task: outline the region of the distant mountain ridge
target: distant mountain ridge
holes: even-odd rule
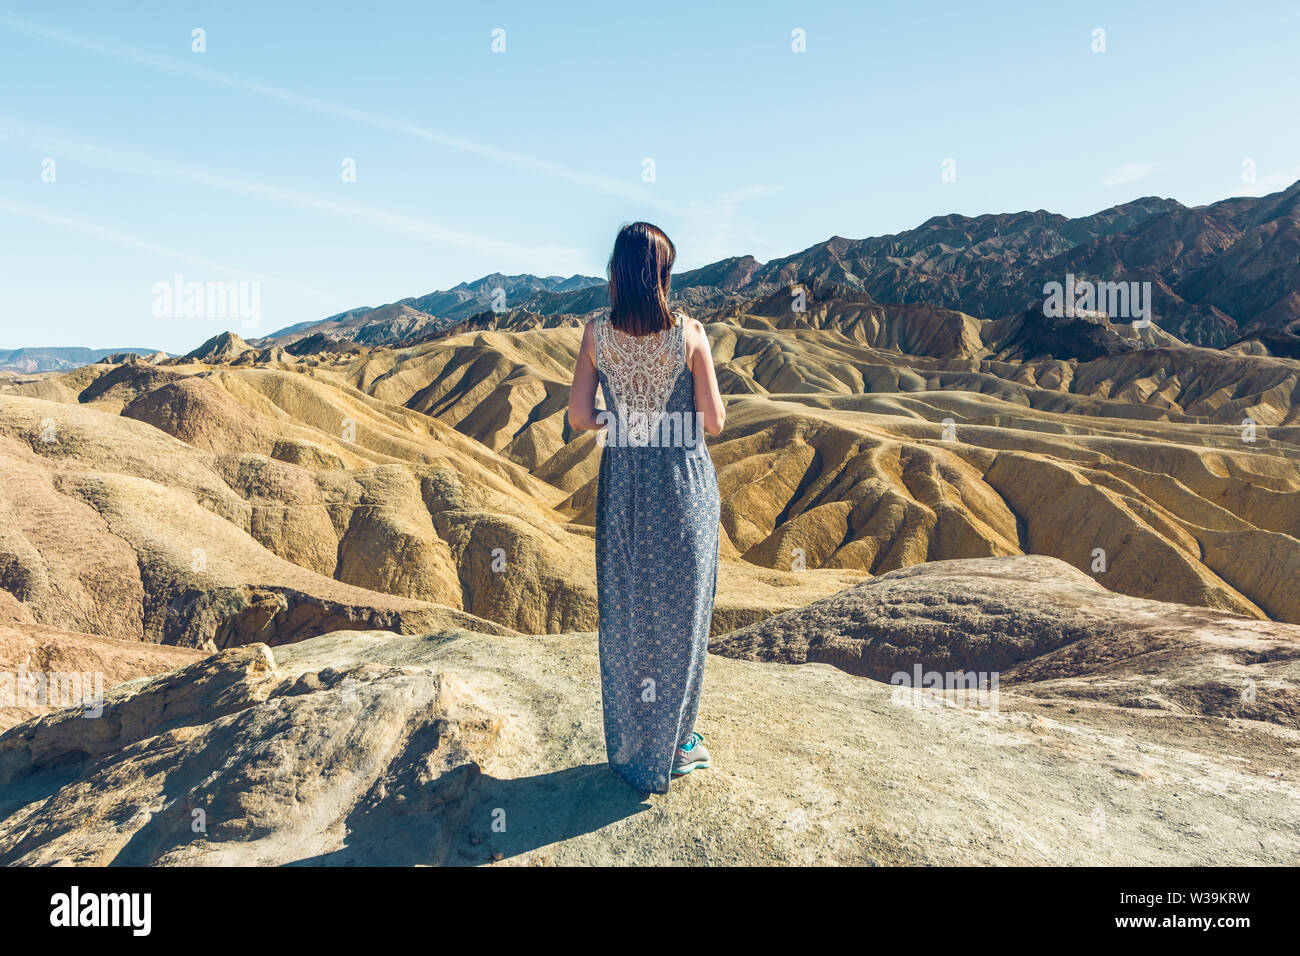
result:
[[[8,350],[0,349],[0,371],[30,374],[52,371],[63,371],[94,363],[111,356],[130,354],[149,356],[159,353],[157,349],[127,348],[93,349],[78,347],[27,347]]]
[[[535,304],[547,314],[570,309],[583,302],[583,293],[593,293],[591,305],[581,311],[598,308],[605,298],[605,279],[580,275],[539,277],[528,274],[512,276],[493,273],[472,282],[464,282],[448,290],[438,291],[377,307],[361,307],[320,320],[299,323],[252,341],[257,346],[284,345],[318,334],[366,345],[390,345],[413,340],[457,324],[498,304],[504,308],[513,308],[523,303]],[[546,308],[553,297],[558,307]]]
[[[749,255],[726,258],[673,276],[672,299],[679,306],[714,311],[787,294],[792,285],[838,290],[837,298],[884,305],[927,305],[985,319],[1017,319],[1042,308],[1044,284],[1073,276],[1080,280],[1150,282],[1154,323],[1164,332],[1190,344],[1218,348],[1249,342],[1278,354],[1293,354],[1300,329],[1300,185],[1299,181],[1284,191],[1257,198],[1240,197],[1191,208],[1171,199],[1144,197],[1075,219],[1043,210],[971,216],[940,215],[902,233],[856,240],[835,236],[790,256],[762,262]],[[454,330],[531,327],[561,316],[586,316],[607,306],[606,280],[592,276],[492,275],[376,307],[360,307],[322,319],[296,324],[242,344],[256,350],[287,348],[296,353],[334,351],[348,347],[402,346],[433,339]],[[155,350],[54,347],[0,350],[0,372],[27,374],[66,370],[128,352],[148,357]],[[1047,339],[1064,328],[1055,323],[1024,340],[1051,351]],[[212,339],[190,356],[215,352]],[[1085,339],[1097,333],[1079,327]]]
[[[714,308],[772,294],[795,283],[829,282],[864,293],[875,303],[923,303],[989,319],[1011,318],[1042,304],[1044,284],[1071,276],[1093,280],[1151,282],[1153,319],[1164,330],[1191,344],[1221,348],[1258,332],[1300,327],[1300,184],[1260,198],[1233,198],[1193,208],[1171,199],[1144,197],[1075,219],[1043,210],[975,216],[939,215],[903,233],[856,240],[836,236],[793,255],[763,263],[750,256],[733,257],[673,276],[673,299],[681,305]],[[586,314],[607,305],[604,279],[589,276],[557,277],[493,275],[377,308],[366,307],[283,329],[253,343],[260,346],[283,345],[316,333],[364,344],[402,344],[442,332],[483,313],[520,310],[540,315]]]

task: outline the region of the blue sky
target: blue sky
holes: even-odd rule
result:
[[[645,217],[662,225],[678,245],[680,270],[746,252],[764,260],[795,252],[835,234],[856,238],[908,229],[937,214],[1047,209],[1078,216],[1146,194],[1193,204],[1281,189],[1299,177],[1300,2],[948,3],[371,3],[135,2],[126,4],[47,2],[0,7],[0,348],[43,345],[144,346],[184,351],[226,327],[252,338],[292,323],[447,287],[489,273],[600,274],[619,223]],[[155,316],[156,286],[180,273],[186,282],[257,282],[261,305],[255,327],[218,316]],[[806,53],[791,50],[794,29],[806,31]],[[192,51],[195,28],[203,29],[207,52]],[[505,52],[491,50],[496,28],[505,30]],[[1105,30],[1105,52],[1092,52],[1096,28]],[[955,159],[956,181],[942,179],[945,159]],[[355,182],[344,182],[343,161],[355,161]],[[653,159],[655,180],[643,182],[644,160]],[[1255,181],[1242,181],[1245,160],[1254,161]]]

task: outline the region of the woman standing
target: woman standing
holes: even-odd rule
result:
[[[606,749],[610,764],[625,780],[642,791],[667,792],[671,778],[710,766],[710,758],[695,727],[716,587],[720,506],[716,477],[701,431],[719,435],[725,418],[707,337],[702,324],[667,306],[675,248],[666,235],[650,223],[635,222],[620,229],[609,264],[609,314],[585,326],[569,404],[569,421],[577,429],[603,429],[597,500],[596,529],[599,642]],[[607,411],[598,411],[594,402],[599,383]]]

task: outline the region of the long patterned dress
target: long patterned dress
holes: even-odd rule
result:
[[[640,338],[616,330],[604,316],[595,322],[596,366],[607,412],[598,482],[596,529],[599,642],[606,751],[612,768],[638,790],[667,793],[675,747],[692,739],[699,703],[717,580],[720,504],[715,472],[696,415],[693,380],[685,362],[684,317],[679,313],[672,328]]]

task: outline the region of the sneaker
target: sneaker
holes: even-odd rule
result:
[[[687,774],[696,769],[707,769],[712,765],[709,753],[702,743],[702,736],[698,733],[693,733],[688,745],[678,747],[675,752],[671,776],[676,777]]]

